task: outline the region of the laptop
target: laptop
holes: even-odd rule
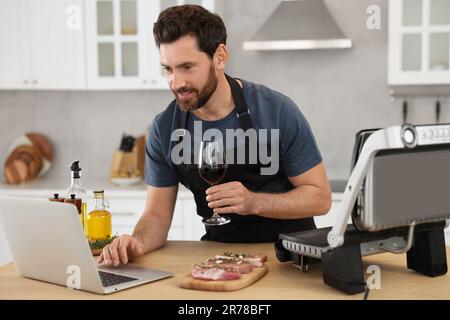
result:
[[[0,225],[3,229],[18,273],[24,277],[99,294],[108,294],[165,278],[173,276],[172,273],[135,266],[131,264],[115,268],[98,265],[92,254],[81,225],[76,207],[72,205],[45,200],[4,196],[0,196]]]

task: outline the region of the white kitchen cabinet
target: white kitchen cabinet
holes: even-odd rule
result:
[[[166,8],[167,7],[170,5],[176,5],[176,4],[180,5],[185,4],[189,4],[200,5],[212,12],[216,11],[215,10],[215,1],[213,0],[165,0],[160,0],[163,4],[165,3],[169,3],[169,5],[166,4]]]
[[[151,50],[151,43],[153,39],[150,22],[155,20],[157,16],[157,11],[152,9],[154,1],[144,0],[108,0],[93,0],[85,2],[86,27],[86,36],[88,89],[132,89],[163,88],[162,84],[157,76],[156,63],[154,63],[157,54]]]
[[[0,224],[0,266],[4,265],[8,263],[12,260],[12,257],[9,249],[6,240],[4,233],[2,229],[2,227]]]
[[[32,88],[41,89],[81,89],[85,88],[85,75],[84,42],[82,18],[83,0],[29,0],[30,17],[31,71],[31,84]]]
[[[113,197],[105,193],[105,196],[109,202],[110,207],[108,209],[112,216],[112,220],[113,234],[121,235],[126,234],[132,234],[134,228],[140,217],[143,212],[145,205],[145,198],[132,198],[134,199],[119,197],[121,196]]]
[[[26,42],[23,36],[28,28],[28,21],[23,13],[26,3],[24,0],[19,0],[15,1],[0,1],[0,41],[1,45],[0,56],[0,88],[5,89],[11,89],[20,88],[25,86],[25,80],[30,76],[26,73],[29,72],[29,60],[25,58],[26,54]]]
[[[450,84],[450,0],[389,0],[389,85],[395,85]]]
[[[82,16],[83,0],[20,0],[18,1],[0,1],[0,40],[2,47],[0,54],[0,89],[85,89],[85,76],[84,43]]]
[[[145,197],[138,199],[122,198],[110,197],[110,207],[109,209],[112,215],[113,233],[120,235],[132,233],[136,224],[139,220],[144,210],[146,200]],[[171,225],[168,236],[168,240],[199,240],[202,234],[196,238],[196,226],[195,222],[196,218],[201,219],[196,216],[195,210],[191,212],[190,208],[195,205],[194,201],[181,193],[177,200]]]
[[[164,77],[160,64],[159,51],[155,44],[153,34],[153,26],[157,19],[160,12],[166,8],[177,4],[190,3],[200,4],[211,10],[214,10],[214,0],[193,1],[145,0],[94,0],[86,2],[86,34],[88,89],[168,89],[168,85]]]
[[[109,203],[109,210],[112,216],[112,220],[113,234],[121,235],[126,234],[132,234],[132,233],[144,210],[146,202],[146,191],[138,191],[129,192],[117,190],[105,190],[105,197]],[[190,191],[181,188],[178,194],[171,225],[168,236],[168,240],[199,240],[205,231],[200,217],[196,213],[196,204]],[[88,200],[88,210],[93,202],[92,198]]]
[[[1,0],[0,5],[0,42],[2,46],[0,53],[0,89],[62,89],[73,90],[84,89],[103,90],[124,89],[169,89],[163,74],[160,65],[159,52],[154,42],[153,26],[161,10],[173,5],[188,3],[200,4],[213,12],[214,0],[193,1],[147,0]]]
[[[179,191],[171,225],[168,236],[168,240],[200,240],[201,236],[206,232],[200,218],[196,212],[196,205],[191,192],[183,188]],[[146,192],[142,192],[140,196],[125,196],[119,192],[105,192],[105,196],[110,200],[110,211],[112,215],[113,231],[114,234],[132,234],[135,226],[144,211],[146,200]]]
[[[177,201],[177,207],[179,204],[179,211],[175,213],[174,220],[171,227],[178,225],[182,225],[182,240],[186,240],[199,241],[206,231],[201,217],[197,213],[197,208],[192,193],[189,191],[184,189],[179,193]]]

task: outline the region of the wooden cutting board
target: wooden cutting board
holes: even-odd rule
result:
[[[262,267],[258,268],[254,268],[252,272],[248,274],[242,274],[240,279],[236,280],[213,281],[201,280],[193,278],[191,274],[187,275],[181,279],[177,284],[182,288],[194,290],[212,291],[221,292],[233,291],[241,289],[250,285],[254,283],[261,278],[267,273],[268,269],[266,265]]]

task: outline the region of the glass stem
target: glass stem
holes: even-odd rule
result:
[[[220,217],[218,213],[214,212],[214,209],[212,209],[213,213],[212,218],[219,218]],[[211,186],[215,186],[217,184],[211,184]]]

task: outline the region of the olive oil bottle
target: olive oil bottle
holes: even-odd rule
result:
[[[112,228],[111,213],[107,210],[107,206],[105,202],[104,191],[100,190],[101,191],[94,191],[94,205],[93,209],[87,216],[87,220],[88,240],[91,241],[104,240],[108,238],[112,237]]]

